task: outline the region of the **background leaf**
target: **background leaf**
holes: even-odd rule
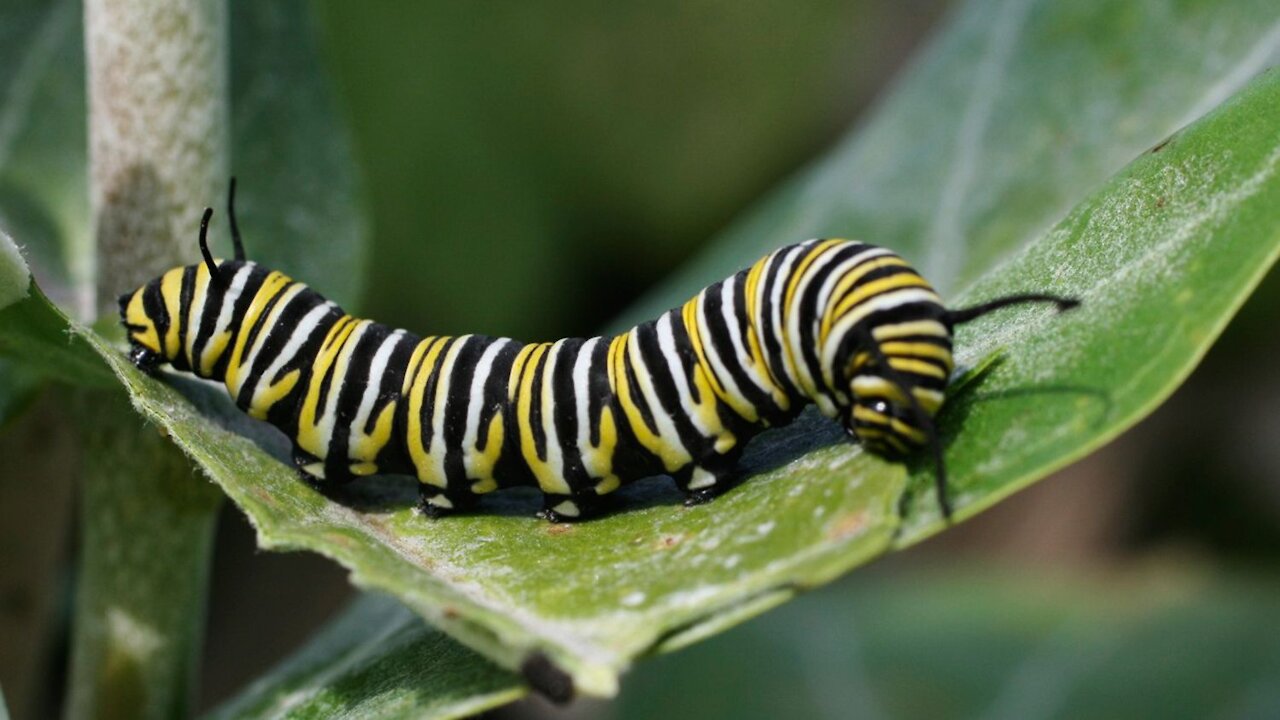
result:
[[[948,298],[960,298],[977,278],[1050,228],[1089,192],[1145,150],[1218,105],[1280,58],[1280,16],[1266,0],[1118,1],[1057,3],[1040,0],[972,0],[963,4],[877,111],[833,150],[733,226],[712,248],[620,318],[618,328],[652,316],[783,243],[811,237],[852,237],[895,249],[909,259]]]
[[[284,662],[233,699],[210,714],[208,720],[223,718],[330,718],[336,716],[371,718],[420,718],[424,720],[469,717],[485,709],[504,704],[523,694],[519,680],[425,624],[419,616],[389,598],[368,593]]]
[[[1002,571],[962,564],[941,571],[918,568],[909,578],[869,569],[823,593],[806,596],[763,619],[692,649],[638,666],[609,716],[620,719],[661,717],[964,718],[1265,718],[1280,712],[1280,691],[1274,679],[1280,668],[1280,637],[1265,630],[1277,610],[1273,583],[1226,575],[1186,573],[1155,564],[1122,577],[1069,578],[1042,570]]]

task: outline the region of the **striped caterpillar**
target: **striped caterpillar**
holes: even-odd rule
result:
[[[809,402],[875,453],[897,458],[929,446],[937,468],[936,490],[943,515],[950,516],[944,461],[934,421],[952,371],[952,328],[991,311],[1022,302],[1050,302],[1065,311],[1079,301],[1048,294],[1016,294],[959,310],[948,310],[925,280],[890,250],[836,238],[782,247],[726,280],[710,285],[685,304],[617,336],[532,343],[483,336],[425,337],[348,315],[312,288],[246,260],[234,212],[234,179],[228,203],[235,259],[214,260],[206,240],[212,209],[206,209],[198,233],[203,262],[172,269],[118,300],[135,366],[151,372],[163,364],[223,383],[240,409],[281,429],[293,442],[293,461],[306,480],[327,485],[373,474],[413,474],[419,479],[420,510],[433,517],[472,507],[482,494],[510,486],[535,485],[545,496],[540,515],[551,521],[581,520],[599,511],[602,497],[634,479],[670,474],[691,505],[708,501],[731,485],[744,444],[763,429],[786,424]]]

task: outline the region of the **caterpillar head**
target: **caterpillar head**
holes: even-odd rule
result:
[[[884,371],[878,363],[863,370],[851,380],[851,394],[853,401],[846,411],[845,424],[847,431],[869,450],[885,456],[896,457],[910,455],[917,449],[930,443],[934,433],[933,418],[943,401],[944,381],[905,370]]]
[[[119,297],[120,316],[130,345],[129,359],[140,369],[149,372],[162,364],[178,361],[182,345],[178,327],[175,321],[180,312],[182,287],[184,275],[197,266],[186,266],[174,268],[136,289]]]
[[[887,333],[864,339],[865,358],[856,358],[851,386],[852,400],[844,420],[847,431],[875,453],[891,456],[903,456],[924,445],[931,449],[936,470],[935,479],[940,509],[944,517],[950,519],[952,511],[947,495],[947,476],[943,453],[934,418],[943,401],[947,381],[952,368],[951,337],[954,327],[1004,307],[1025,303],[1053,303],[1060,312],[1079,306],[1079,299],[1041,293],[1028,293],[1001,297],[976,306],[944,312],[939,320],[945,333],[929,332],[913,337],[909,333],[896,331],[891,339]],[[924,325],[917,324],[914,331],[925,330]]]
[[[131,361],[142,370],[150,372],[163,362],[184,364],[181,356],[182,344],[177,325],[173,319],[178,317],[181,307],[181,295],[184,277],[189,273],[198,274],[202,264],[173,268],[155,279],[118,299],[121,317],[131,348],[129,356]],[[206,208],[200,224],[199,245],[204,265],[212,283],[225,282],[219,272],[220,262],[214,260],[208,246],[207,237],[209,223],[213,212],[212,208]],[[237,262],[244,261],[245,255],[235,215],[234,202],[236,184],[234,176],[230,182],[227,207]]]

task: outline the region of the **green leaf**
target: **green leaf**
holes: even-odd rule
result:
[[[12,407],[20,404],[19,398],[32,391],[41,378],[53,377],[75,384],[97,386],[114,385],[100,358],[79,338],[69,331],[71,321],[62,311],[51,303],[31,280],[26,263],[12,240],[0,231],[0,295],[8,289],[9,302],[0,302],[0,362],[14,366],[14,372],[0,382],[0,407]],[[21,283],[13,281],[21,277]]]
[[[0,230],[0,309],[7,307],[23,299],[27,296],[30,283],[30,272],[17,246],[8,235]]]
[[[1280,80],[1272,73],[1152,154],[1145,155],[1086,199],[1086,192],[1170,129],[1218,103],[1262,66],[1280,42],[1273,15],[1262,3],[1184,3],[1173,13],[1163,3],[974,3],[966,7],[867,127],[818,168],[796,181],[730,234],[714,257],[691,270],[698,286],[754,259],[757,252],[813,234],[852,234],[905,249],[941,287],[972,301],[1017,288],[1081,294],[1085,307],[1061,318],[1041,309],[1011,310],[968,327],[959,337],[959,360],[974,368],[940,419],[962,517],[1103,443],[1151,409],[1184,377],[1272,262],[1280,244],[1278,138],[1271,120],[1280,110]],[[666,481],[643,482],[621,491],[626,511],[579,526],[549,526],[531,518],[537,499],[517,492],[487,499],[480,515],[429,522],[412,512],[413,483],[394,477],[360,482],[336,504],[299,482],[285,462],[285,438],[233,411],[222,393],[185,379],[143,377],[106,340],[85,333],[130,390],[136,406],[163,427],[251,517],[264,547],[318,550],[348,566],[357,584],[385,590],[460,640],[510,669],[540,651],[571,675],[581,692],[607,696],[635,657],[688,644],[747,618],[884,552],[942,528],[929,496],[905,492],[929,486],[929,467],[885,462],[847,444],[834,424],[811,416],[754,441],[744,462],[749,480],[709,506],[684,509]],[[1178,43],[1132,44],[1137,27]],[[667,308],[696,288],[669,290],[660,303]],[[1078,208],[1051,232],[1042,232],[1072,204]]]
[[[389,598],[370,594],[362,597],[303,647],[240,694],[207,716],[207,720],[223,718],[328,718],[337,716],[369,718],[419,718],[426,720],[467,717],[518,698],[523,693],[518,679],[425,624],[419,616]]]
[[[1273,581],[1150,569],[1126,574],[1126,580],[1015,576],[974,568],[953,568],[942,574],[914,567],[908,576],[871,572],[796,601],[739,631],[637,668],[610,716],[618,718],[691,717],[775,718],[788,717],[1137,718],[1277,717],[1280,699],[1275,680],[1280,668],[1280,637],[1272,629],[1279,606]]]

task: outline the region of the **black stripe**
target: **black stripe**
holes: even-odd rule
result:
[[[640,355],[649,373],[650,380],[662,410],[672,418],[679,441],[693,458],[698,458],[705,452],[709,444],[708,439],[698,431],[680,401],[678,381],[668,366],[668,355],[662,351],[656,322],[642,324],[638,329]],[[686,358],[681,357],[677,347],[677,360],[687,372]],[[669,311],[668,316],[677,311]]]
[[[601,418],[605,407],[610,408],[615,426],[625,424],[625,418],[620,418],[621,409],[617,403],[609,382],[608,369],[608,353],[612,338],[602,336],[593,348],[587,374],[588,390],[588,417],[590,421],[589,441],[594,446],[599,446],[601,439]]]
[[[766,392],[757,387],[740,361],[727,324],[723,315],[723,301],[721,295],[722,283],[717,283],[703,291],[703,302],[702,313],[708,332],[703,338],[704,343],[712,345],[731,378],[738,387],[738,397],[754,408],[759,415],[766,415],[766,409],[773,407],[772,401]],[[735,298],[741,297],[741,289],[745,283],[746,271],[742,271],[730,280]],[[733,312],[745,345],[746,323],[741,311],[735,308]],[[721,377],[721,385],[726,384]]]
[[[191,330],[187,327],[190,308],[193,300],[196,271],[196,266],[186,266],[183,271],[183,275],[180,287],[178,316],[177,321],[179,348],[177,356],[172,363],[175,369],[188,371],[192,368],[191,360],[186,352],[186,341],[187,333]]]
[[[444,468],[447,486],[454,491],[471,490],[464,461],[466,422],[470,404],[470,392],[477,365],[482,354],[494,341],[489,338],[475,336],[460,340],[463,344],[459,350],[454,366],[455,370],[449,380],[449,390],[444,399],[443,441],[445,448]]]
[[[349,464],[352,459],[349,452],[351,429],[370,379],[369,375],[373,356],[392,330],[388,326],[378,323],[369,323],[355,343],[338,391],[333,429],[328,445],[327,464],[342,476],[350,474]]]
[[[273,326],[266,328],[261,349],[258,353],[253,364],[241,367],[241,373],[245,378],[237,403],[246,406],[251,399],[254,388],[259,384],[265,371],[277,358],[288,342],[298,332],[301,320],[316,307],[326,302],[321,296],[308,288],[304,288],[284,307],[278,320]],[[315,346],[325,338],[330,324],[322,320],[292,360],[283,367],[277,377],[300,365],[302,360],[307,360],[307,365],[312,365],[314,358],[307,351],[310,346]],[[330,313],[334,322],[343,315],[341,309],[333,308]],[[252,346],[246,342],[246,353]],[[316,335],[322,331],[326,334],[320,334],[317,340]]]
[[[254,266],[246,280],[243,291],[235,302],[228,329],[231,334],[227,349],[216,362],[210,377],[217,380],[225,380],[227,370],[235,346],[238,342],[240,334],[245,331],[243,322],[248,309],[255,298],[270,271],[258,266]]]
[[[436,402],[444,402],[443,398],[436,397],[445,365],[445,360],[451,348],[457,341],[457,337],[449,337],[444,339],[423,391],[421,419],[423,448],[428,448],[434,435],[434,427],[432,422]]]
[[[802,361],[819,387],[825,386],[825,376],[821,363],[817,333],[822,321],[821,310],[818,306],[822,287],[840,265],[863,251],[873,250],[874,246],[852,243],[837,251],[828,263],[818,270],[813,272],[809,283],[799,300],[798,314],[801,318],[799,343],[801,348]],[[828,387],[829,392],[837,389]]]
[[[646,398],[638,382],[638,374],[641,370],[632,366],[631,355],[631,346],[637,342],[638,336],[644,325],[652,325],[652,320],[635,328],[630,334],[621,354],[621,361],[619,371],[622,375],[618,382],[626,382],[632,399],[632,403],[639,411],[642,424],[651,433],[656,434],[656,425]],[[620,420],[630,425],[630,415],[624,411]]]
[[[161,290],[162,276],[151,281],[146,287],[143,294],[143,308],[144,312],[154,325],[156,329],[159,355],[166,356],[165,340],[170,322],[168,310],[164,302]]]
[[[549,346],[541,354],[532,370],[532,374],[529,422],[534,443],[535,456],[541,461],[545,461],[547,454],[545,429],[542,423],[543,410],[542,412],[543,379],[546,369],[551,357],[554,346]],[[526,364],[523,374],[529,374],[530,370]]]
[[[578,338],[570,338],[562,341],[555,370],[549,380],[553,398],[553,416],[551,420],[555,428],[564,462],[563,477],[574,491],[583,490],[592,484],[584,468],[580,450],[577,445],[578,426],[577,407],[577,392],[588,392],[590,388],[576,388],[573,378],[574,368],[580,356],[585,340]]]
[[[322,378],[318,391],[316,412],[318,418],[323,416],[323,410],[327,403],[327,396],[333,383],[334,377],[338,363],[338,357],[349,340],[354,329],[348,330],[348,326],[353,326],[359,321],[353,317],[344,315],[336,321],[343,326],[335,329],[334,336],[326,339],[319,351],[323,351],[334,345],[334,358],[327,368],[325,374]],[[315,359],[319,361],[319,353]]]

